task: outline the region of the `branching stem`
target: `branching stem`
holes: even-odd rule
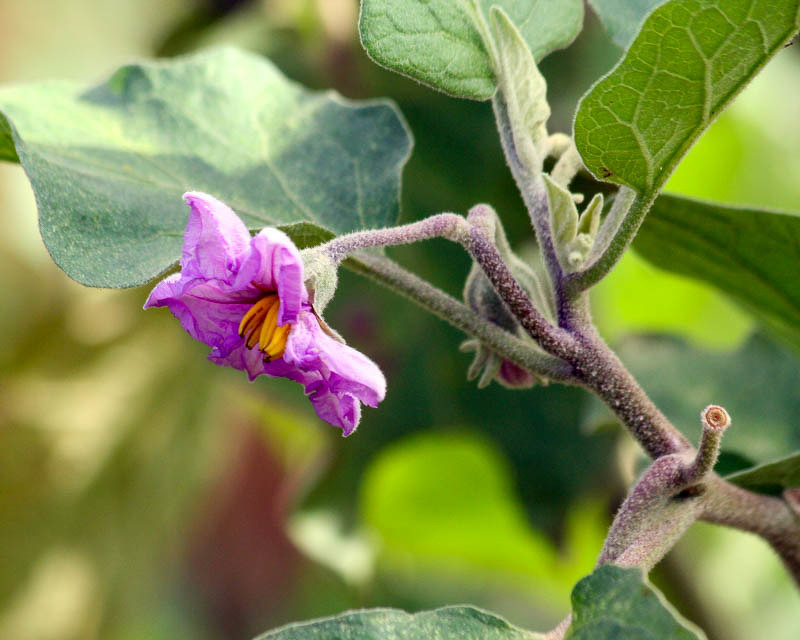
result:
[[[633,194],[630,189],[622,188],[617,196],[622,207],[618,208],[617,215],[609,215],[606,223],[610,225],[618,224],[615,229],[600,229],[601,238],[605,232],[611,236],[601,254],[590,265],[579,271],[569,274],[565,277],[564,286],[567,296],[572,298],[589,289],[605,277],[617,263],[632,242],[646,215],[655,200],[656,194]]]
[[[369,277],[383,285],[407,297],[425,309],[473,337],[477,338],[503,358],[507,359],[524,368],[552,380],[567,382],[571,381],[571,367],[561,360],[541,353],[522,340],[480,317],[464,304],[384,256],[362,253],[345,260],[344,265],[353,271]]]

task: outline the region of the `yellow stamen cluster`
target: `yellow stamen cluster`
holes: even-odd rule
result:
[[[269,294],[257,301],[247,312],[242,319],[238,331],[239,335],[245,339],[247,348],[252,349],[258,344],[259,349],[264,355],[264,361],[272,361],[281,356],[284,352],[290,328],[288,323],[280,327],[277,326],[277,317],[280,301],[279,297],[275,294]]]

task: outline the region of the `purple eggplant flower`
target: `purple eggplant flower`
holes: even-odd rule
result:
[[[166,278],[157,284],[146,301],[144,307],[167,306],[190,336],[212,347],[208,357],[212,362],[246,371],[251,380],[262,374],[273,377],[286,377],[302,384],[320,418],[342,429],[345,436],[354,432],[360,420],[361,403],[374,407],[385,397],[386,381],[378,366],[361,353],[337,340],[324,330],[310,303],[304,280],[304,267],[298,249],[284,233],[274,228],[265,228],[253,237],[239,218],[227,205],[204,193],[190,192],[183,197],[191,209],[184,237],[181,271]]]

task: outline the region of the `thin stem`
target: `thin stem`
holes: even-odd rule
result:
[[[480,317],[464,304],[384,256],[362,253],[345,261],[343,265],[353,271],[369,277],[381,284],[409,298],[417,304],[461,330],[478,339],[503,358],[511,361],[519,366],[552,380],[567,382],[571,381],[571,368],[563,361],[540,352],[522,340]]]
[[[700,519],[713,523],[728,526],[757,534],[769,542],[780,557],[789,573],[800,588],[800,519],[782,499],[753,493],[735,486],[713,474],[709,479],[707,493],[704,500],[704,508]]]
[[[493,107],[503,149],[508,163],[531,219],[550,279],[554,286],[558,304],[560,296],[564,274],[556,253],[551,225],[549,204],[544,183],[540,174],[534,175],[526,168],[520,159],[515,146],[512,127],[505,102],[499,89],[493,98]]]
[[[483,229],[473,225],[463,243],[475,261],[479,264],[499,295],[526,331],[543,349],[557,358],[566,359],[573,355],[574,338],[566,330],[553,326],[533,304],[522,287],[510,271],[493,243],[489,241]]]
[[[633,240],[647,213],[655,200],[656,194],[643,194],[637,193],[628,206],[628,200],[631,190],[621,189],[618,197],[624,198],[619,202],[626,207],[618,211],[625,214],[616,230],[608,229],[614,232],[603,252],[587,267],[580,271],[569,274],[565,277],[564,288],[569,296],[573,296],[592,287],[605,277],[617,263]],[[609,215],[609,224],[616,222],[615,218]]]
[[[337,264],[354,252],[369,247],[379,247],[408,244],[438,237],[442,237],[458,242],[462,242],[470,226],[463,217],[454,213],[441,213],[410,224],[394,227],[355,232],[338,237],[320,246],[319,250],[325,250]]]
[[[454,213],[444,213],[432,216],[421,221],[397,227],[356,232],[335,239],[317,248],[326,252],[337,264],[358,250],[370,247],[387,246],[411,243],[435,237],[444,237],[462,244],[482,268],[500,296],[517,318],[522,326],[544,350],[558,358],[563,358],[569,351],[569,343],[573,338],[565,331],[554,327],[535,306],[511,272],[496,247],[487,234],[495,235],[495,223],[492,209],[478,205],[470,212],[470,221]],[[413,282],[407,277],[402,284],[413,285],[418,289],[431,286],[419,279]],[[360,262],[364,264],[365,255],[363,253]]]
[[[697,482],[703,478],[712,471],[718,458],[722,436],[724,432],[731,423],[730,417],[723,407],[710,405],[701,412],[702,435],[698,448],[697,454],[692,464],[686,471],[686,482]]]

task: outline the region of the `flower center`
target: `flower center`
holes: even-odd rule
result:
[[[242,319],[238,331],[239,335],[244,338],[248,349],[253,349],[257,344],[259,349],[264,355],[264,360],[268,362],[276,359],[283,355],[291,325],[288,323],[280,327],[277,326],[277,317],[280,300],[277,294],[271,293],[258,300],[247,312]]]

